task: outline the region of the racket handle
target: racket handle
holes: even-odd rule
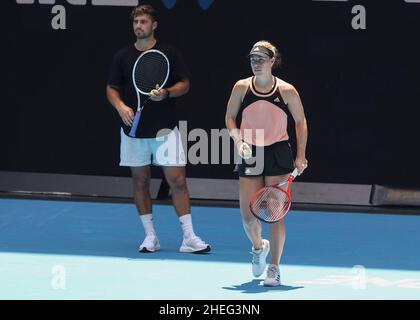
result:
[[[298,177],[298,170],[299,169],[295,168],[292,173],[291,176],[294,178],[292,179],[296,178],[297,175]]]
[[[131,137],[135,137],[136,135],[136,133],[139,122],[141,116],[141,112],[139,111],[137,111],[135,115],[131,129],[129,133],[130,138]]]

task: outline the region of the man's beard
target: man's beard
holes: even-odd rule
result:
[[[152,32],[147,33],[145,32],[139,32],[141,33],[136,33],[137,39],[144,39],[149,38],[152,34]]]

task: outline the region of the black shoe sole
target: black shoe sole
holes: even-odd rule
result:
[[[207,246],[207,247],[201,250],[192,252],[192,253],[196,254],[200,254],[209,252],[211,251],[211,247],[209,246]]]

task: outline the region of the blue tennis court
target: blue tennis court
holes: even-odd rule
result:
[[[151,254],[138,254],[137,249],[144,235],[134,204],[16,199],[0,199],[0,299],[142,299],[228,300],[265,299],[279,300],[302,299],[418,299],[420,295],[420,257],[418,253],[420,216],[411,215],[302,211],[291,210],[287,218],[287,239],[280,269],[282,281],[281,287],[268,288],[261,285],[263,278],[253,278],[251,272],[251,247],[242,229],[239,209],[232,208],[195,206],[192,211],[196,232],[212,245],[212,253],[200,255],[179,253],[181,230],[172,205],[154,205],[156,227],[162,247],[161,251]],[[265,224],[264,235],[269,230]]]

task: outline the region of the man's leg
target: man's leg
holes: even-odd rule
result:
[[[134,200],[140,215],[151,214],[152,212],[152,204],[150,192],[150,188],[151,170],[150,165],[146,166],[136,167],[131,167],[132,176],[133,180],[133,186]]]
[[[195,235],[193,228],[192,220],[190,212],[190,203],[189,194],[186,182],[186,172],[185,167],[176,167],[168,166],[163,168],[165,176],[171,189],[173,203],[181,224],[183,232],[183,242],[180,249],[181,252],[186,252],[197,253],[208,252],[211,250],[210,246]]]
[[[153,224],[152,213],[152,204],[150,192],[150,184],[151,170],[149,165],[147,166],[135,167],[131,167],[131,169],[133,180],[133,186],[134,200],[144,228],[146,236],[142,244],[140,245],[139,250],[141,252],[152,252],[156,251],[160,249],[160,245],[158,240],[156,234]]]
[[[190,214],[190,204],[189,193],[186,182],[186,172],[185,167],[163,167],[163,171],[166,179],[171,189],[173,203],[178,217],[188,214]]]

